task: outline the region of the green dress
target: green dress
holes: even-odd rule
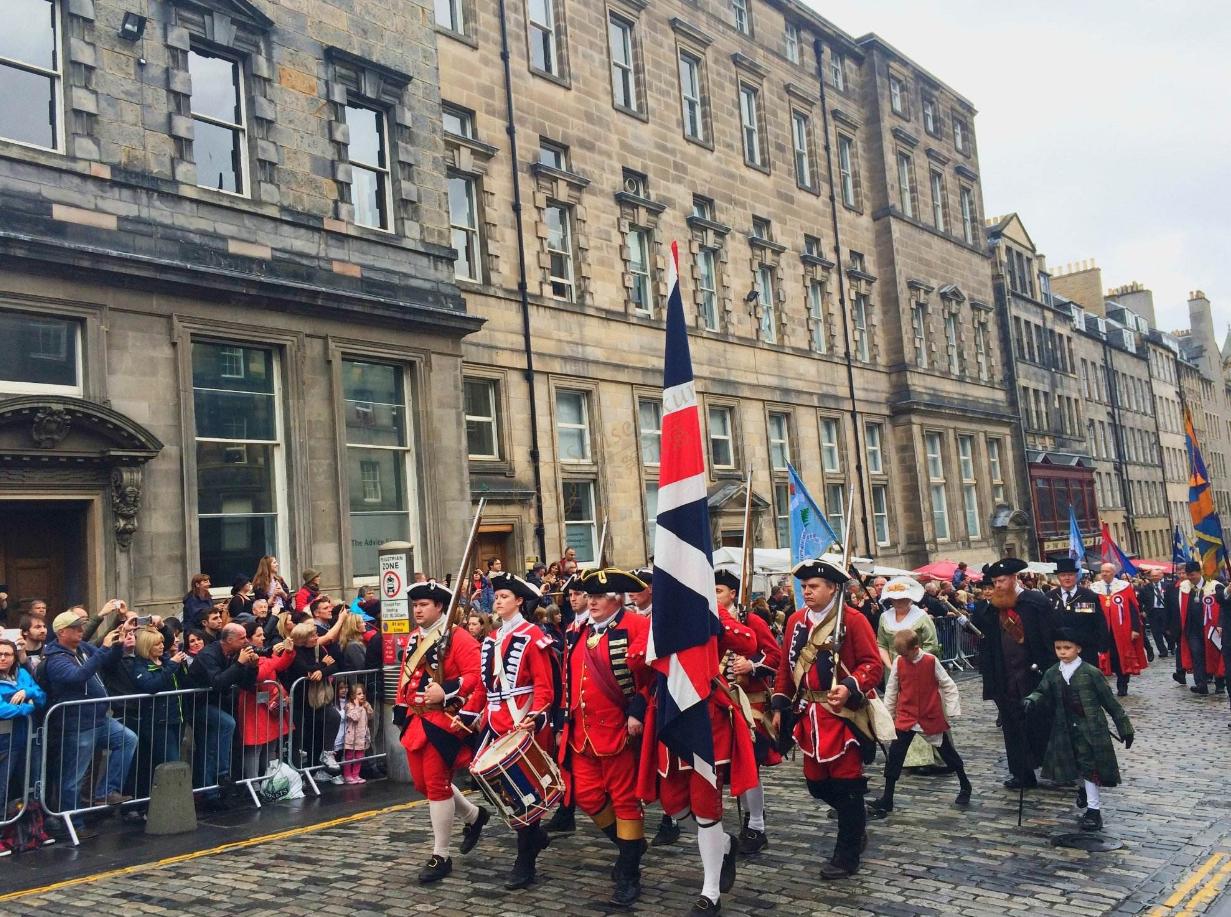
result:
[[[1092,665],[1082,662],[1066,685],[1058,664],[1047,670],[1037,689],[1026,698],[1033,705],[1040,706],[1046,704],[1053,714],[1051,731],[1043,762],[1045,771],[1056,781],[1088,780],[1102,787],[1114,787],[1121,781],[1113,742],[1105,716],[1110,715],[1121,738],[1127,740],[1134,734],[1131,722],[1110,689],[1104,676]]]
[[[913,606],[902,623],[896,622],[896,615],[892,607],[887,608],[880,617],[877,630],[877,644],[887,652],[891,664],[896,660],[897,654],[892,647],[895,633],[911,626],[919,636],[923,651],[940,658],[941,649],[935,625],[930,615],[918,606]],[[909,747],[903,767],[910,768],[932,766],[944,764],[936,750],[920,735],[916,736]]]

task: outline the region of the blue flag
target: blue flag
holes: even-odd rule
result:
[[[835,545],[840,545],[840,540],[828,523],[823,512],[811,497],[792,465],[788,464],[789,508],[789,519],[792,567],[801,560],[818,557]],[[795,608],[803,608],[802,586],[798,580],[794,580]]]
[[[1085,548],[1073,506],[1070,502],[1069,509],[1069,539],[1068,556],[1078,562],[1079,565],[1083,564],[1085,559]]]
[[[1175,526],[1173,541],[1172,561],[1173,565],[1180,565],[1185,564],[1188,560],[1188,552],[1179,526]]]

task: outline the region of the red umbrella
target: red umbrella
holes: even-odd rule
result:
[[[1140,569],[1155,570],[1166,573],[1171,572],[1174,565],[1171,563],[1159,560],[1137,559],[1133,559],[1133,564]]]
[[[942,559],[931,562],[912,571],[913,575],[921,579],[938,579],[951,580],[958,566],[957,562]]]

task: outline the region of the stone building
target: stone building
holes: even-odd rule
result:
[[[191,574],[203,569],[224,595],[234,576],[252,574],[261,555],[276,554],[293,589],[304,566],[318,568],[331,591],[376,574],[375,545],[392,537],[409,539],[428,567],[450,566],[469,513],[462,412],[461,339],[481,323],[467,313],[453,277],[431,11],[425,3],[183,0],[135,4],[104,0],[12,0],[0,46],[0,363],[0,492],[5,522],[0,540],[0,577],[16,600],[45,596],[55,609],[77,600],[95,607],[112,594],[155,612],[175,607]]]
[[[456,274],[470,311],[487,321],[464,345],[466,417],[472,494],[491,498],[482,551],[514,560],[552,559],[571,546],[584,564],[597,561],[605,520],[611,537],[608,559],[630,565],[650,553],[658,474],[663,315],[672,242],[677,243],[706,443],[716,541],[733,545],[741,539],[740,478],[751,468],[757,546],[786,545],[788,460],[838,529],[853,498],[854,549],[902,566],[941,556],[975,561],[1026,547],[1014,470],[1020,463],[980,216],[983,207],[972,105],[876,35],[855,39],[799,3],[761,0],[587,4],[562,0],[440,0],[436,13]]]
[[[1069,302],[1053,300],[1045,259],[1035,246],[1018,214],[1012,214],[987,220],[987,241],[991,251],[996,303],[1009,354],[1007,387],[1018,409],[1024,443],[1025,468],[1018,473],[1028,482],[1036,556],[1042,559],[1068,556],[1070,540],[1070,505],[1088,550],[1098,548],[1100,499],[1096,498],[1094,462],[1087,430],[1097,422],[1087,415],[1086,395],[1076,353],[1074,319]]]
[[[1223,518],[1231,517],[1231,481],[1227,477],[1231,450],[1231,340],[1225,340],[1220,348],[1214,327],[1210,302],[1201,289],[1191,292],[1188,302],[1189,327],[1175,333],[1185,359],[1193,365],[1195,372],[1186,372],[1182,381],[1188,382],[1183,388],[1190,405],[1190,411],[1215,495],[1215,502]]]

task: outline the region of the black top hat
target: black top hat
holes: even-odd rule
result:
[[[1056,573],[1079,573],[1080,569],[1075,558],[1065,557],[1056,561]]]

